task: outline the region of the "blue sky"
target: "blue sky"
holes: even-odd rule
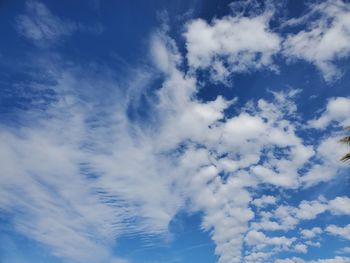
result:
[[[186,263],[260,263],[350,263],[350,196],[349,165],[338,160],[350,149],[337,141],[346,134],[344,127],[350,125],[350,2],[341,0],[315,1],[181,1],[37,1],[2,1],[0,7],[2,36],[0,45],[0,261],[8,263],[48,262],[59,263],[150,263],[163,262]]]

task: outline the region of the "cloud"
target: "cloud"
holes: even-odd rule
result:
[[[201,19],[196,19],[188,22],[184,35],[186,40],[187,55],[188,63],[194,70],[199,69],[209,69],[213,80],[216,81],[224,81],[232,72],[243,72],[261,69],[266,67],[272,69],[276,69],[273,64],[273,56],[279,51],[281,39],[278,35],[269,29],[269,21],[271,17],[271,13],[265,12],[262,14],[248,17],[240,15],[233,15],[214,20],[209,24],[205,21]]]
[[[329,225],[325,230],[326,232],[332,235],[338,236],[345,239],[350,240],[350,224],[344,227],[340,227],[335,225]]]
[[[60,130],[62,123],[50,123],[51,127],[43,126],[32,129],[23,129],[16,135],[3,130],[0,134],[1,140],[1,161],[2,170],[0,194],[1,198],[0,204],[3,210],[14,212],[14,224],[17,230],[31,238],[48,246],[53,255],[66,258],[71,258],[82,261],[95,262],[107,258],[109,253],[102,244],[112,238],[114,232],[115,216],[112,209],[100,201],[98,196],[88,181],[83,179],[79,171],[78,163],[84,159],[78,148],[76,139],[80,137],[80,121],[78,115],[69,120],[64,118],[65,124],[71,124],[74,129]],[[95,235],[95,240],[90,238]]]
[[[51,13],[49,9],[43,4],[39,2],[33,1],[26,1],[26,14],[18,15],[16,18],[16,25],[18,32],[35,43],[41,45],[45,45],[57,42],[61,40],[70,36],[73,32],[77,30],[77,25],[69,21],[65,21]]]
[[[250,203],[252,204],[259,208],[262,207],[267,206],[265,205],[275,204],[276,202],[276,198],[274,196],[264,195],[260,198],[255,199]]]
[[[181,62],[182,58],[178,52],[176,44],[174,40],[170,38],[161,31],[160,31],[153,34],[150,43],[150,49],[151,55],[155,65],[157,66],[159,70],[165,73],[171,74],[171,71],[174,70],[174,66],[178,65]]]
[[[251,246],[255,246],[260,249],[270,245],[278,248],[282,250],[288,250],[291,246],[296,240],[295,236],[292,238],[288,238],[284,236],[271,237],[267,237],[264,233],[253,230],[249,231],[245,238],[245,242],[249,245]]]
[[[335,216],[338,215],[350,215],[348,207],[350,200],[347,196],[339,196],[331,200],[327,200],[322,197],[316,200],[309,201],[303,200],[297,207],[285,205],[280,205],[274,210],[260,212],[260,221],[252,222],[251,227],[252,229],[257,230],[274,231],[279,230],[288,231],[294,229],[301,221],[308,220],[312,220],[324,213],[328,212]],[[303,238],[308,239],[313,238],[322,233],[322,231],[318,226],[311,229],[305,229],[301,231]]]
[[[51,88],[59,93],[57,102],[52,103],[45,112],[32,110],[25,114],[29,122],[15,133],[8,127],[2,125],[0,134],[1,140],[0,162],[2,167],[0,194],[1,209],[13,214],[13,223],[17,231],[45,245],[53,255],[79,262],[110,262],[112,257],[110,249],[115,239],[124,234],[132,234],[145,232],[149,235],[167,235],[169,222],[176,212],[180,203],[172,192],[169,177],[158,177],[166,172],[154,170],[169,168],[166,164],[160,165],[162,159],[156,159],[147,143],[135,137],[123,124],[124,112],[119,108],[121,116],[101,113],[95,104],[102,105],[96,101],[86,104],[76,97],[82,90],[78,87],[85,83],[83,92],[91,91],[102,81],[106,92],[112,84],[114,90],[117,83],[113,82],[105,74],[80,74],[88,68],[71,67],[67,68],[56,64],[55,84]],[[110,97],[122,95],[117,91],[116,94],[109,93]],[[104,118],[97,118],[101,114]]]
[[[348,263],[350,262],[350,258],[346,257],[342,257],[336,256],[337,257],[326,259],[322,259],[306,261],[300,258],[295,257],[287,259],[279,259],[274,262],[277,263]]]
[[[265,262],[271,257],[271,253],[263,252],[254,252],[244,257],[244,262],[251,263],[261,263]]]
[[[296,244],[294,248],[296,252],[301,253],[302,253],[306,254],[308,250],[308,247],[304,244],[299,244],[301,243],[297,244]]]
[[[342,125],[340,126],[345,126],[349,125],[350,121],[350,99],[346,97],[335,97],[329,99],[325,110],[321,115],[321,116],[310,121],[309,122],[310,127],[317,129],[323,129],[327,128],[327,126],[333,123],[336,123]]]
[[[303,238],[307,239],[311,239],[322,233],[322,229],[318,227],[315,227],[311,229],[303,229],[301,232],[301,233],[303,237]]]
[[[292,26],[299,25],[306,25],[306,30],[301,30],[295,34],[289,34],[283,43],[283,52],[286,57],[294,59],[302,59],[314,64],[322,74],[324,79],[328,82],[333,81],[341,77],[342,74],[335,64],[337,60],[349,57],[350,53],[350,49],[348,43],[350,40],[350,21],[349,17],[350,11],[350,5],[342,0],[330,1],[331,0],[309,5],[309,12],[300,18],[288,20],[287,24]]]
[[[327,138],[324,138],[316,148],[316,160],[309,170],[299,179],[305,187],[310,187],[316,185],[321,182],[326,182],[331,180],[335,178],[338,174],[341,168],[346,167],[339,162],[340,157],[341,159],[342,153],[346,153],[346,146],[339,143],[341,137],[338,135],[334,135]]]
[[[350,215],[350,198],[345,196],[341,197],[339,196],[329,202],[328,207],[329,205],[329,209],[333,214],[338,215],[344,215],[342,214]]]
[[[316,160],[313,165],[300,179],[302,183],[306,187],[310,187],[321,182],[326,182],[336,177],[339,172],[344,166],[339,163],[341,156],[347,152],[346,145],[339,144],[339,140],[343,137],[339,136],[339,131],[330,135],[326,135],[316,148]],[[326,108],[320,116],[307,122],[308,127],[324,131],[332,124],[339,125],[345,127],[350,123],[349,115],[350,113],[350,100],[345,97],[333,97],[328,100]]]
[[[124,259],[115,259],[110,263],[129,263],[129,261]]]
[[[350,252],[350,247],[344,247],[340,249],[337,251],[337,253],[342,254],[349,254]]]
[[[337,197],[329,201],[322,198],[322,197],[317,200],[307,201],[302,201],[298,207],[285,206],[281,206],[276,209],[275,214],[285,225],[287,229],[294,226],[296,224],[301,220],[311,220],[315,218],[319,215],[328,211],[329,212],[334,215],[349,215],[349,210],[348,212],[347,206],[350,201],[349,197],[343,196],[341,197]],[[293,222],[295,224],[289,224],[289,222]],[[313,229],[312,231],[317,231],[317,229]]]
[[[86,25],[68,20],[62,19],[51,12],[43,3],[33,0],[27,0],[25,7],[26,12],[17,16],[15,20],[18,33],[30,40],[38,46],[45,47],[56,44],[65,40],[70,37],[73,33],[77,31],[90,34],[97,35],[102,33],[104,29],[100,23],[96,23],[93,25]]]
[[[329,0],[308,5],[308,10],[302,17],[294,18],[281,22],[281,28],[273,30],[270,24],[271,20],[276,17],[276,4],[266,3],[264,8],[258,8],[254,5],[254,1],[248,1],[243,4],[239,2],[232,4],[232,9],[236,12],[221,18],[215,18],[210,23],[200,18],[189,21],[186,26],[184,34],[186,42],[188,64],[193,71],[200,70],[208,70],[212,81],[217,82],[222,82],[227,84],[232,73],[249,72],[262,69],[269,69],[278,72],[278,67],[274,62],[274,56],[282,54],[288,61],[303,60],[315,65],[321,73],[326,82],[333,82],[343,75],[336,63],[349,57],[350,49],[347,44],[350,39],[350,22],[349,18],[350,4],[340,0],[333,1]],[[288,28],[293,32],[286,35],[280,30]],[[236,10],[243,10],[241,13]],[[303,29],[299,30],[301,25]]]

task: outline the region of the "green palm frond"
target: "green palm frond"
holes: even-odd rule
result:
[[[350,161],[350,152],[346,154],[340,159],[340,160],[344,162],[349,161]]]
[[[347,136],[339,140],[339,142],[345,144],[349,144],[350,146],[350,136]]]
[[[346,136],[342,138],[339,141],[339,142],[350,146],[350,136]],[[340,160],[344,162],[350,161],[350,152],[349,152],[345,154]],[[345,130],[350,131],[350,126],[348,126],[344,128]]]

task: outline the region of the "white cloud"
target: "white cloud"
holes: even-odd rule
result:
[[[304,253],[305,255],[308,251],[308,247],[304,244],[298,243],[300,244],[296,244],[294,247],[294,250],[299,253]]]
[[[297,208],[285,206],[280,206],[276,211],[276,213],[282,220],[284,216],[297,218],[299,220],[310,220],[315,218],[319,215],[328,211],[329,212],[334,215],[349,215],[349,211],[348,206],[350,199],[344,195],[328,201],[321,197],[317,200],[307,201],[302,201]],[[286,209],[287,213],[285,214],[279,213],[280,208]],[[311,230],[318,232],[318,228]]]
[[[71,125],[72,129],[60,130],[62,123],[55,127],[53,122],[51,127],[43,126],[36,129],[24,129],[17,135],[4,131],[0,132],[1,142],[0,160],[2,168],[0,195],[0,204],[3,209],[10,211],[14,210],[20,212],[14,214],[14,224],[18,230],[32,238],[48,246],[53,254],[57,256],[90,262],[97,262],[101,259],[109,258],[109,252],[102,244],[113,237],[115,232],[114,223],[118,225],[112,208],[100,202],[99,198],[89,182],[83,179],[79,172],[79,168],[77,164],[85,158],[78,149],[77,139],[81,134],[81,125],[79,116],[72,116],[71,120],[65,119],[65,125]],[[91,240],[91,236],[95,236],[95,240]],[[100,240],[100,244],[95,241]]]
[[[292,25],[301,24],[307,26],[306,30],[302,30],[295,34],[290,34],[283,43],[283,53],[290,58],[302,59],[314,64],[321,72],[326,81],[332,81],[338,78],[342,75],[341,71],[336,67],[335,62],[340,59],[349,57],[350,53],[350,48],[348,44],[350,40],[350,21],[349,17],[350,11],[350,4],[340,0],[329,0],[319,3],[311,4],[309,12],[301,18],[290,20],[287,24]]]
[[[308,201],[302,201],[299,205],[298,209],[295,212],[296,217],[302,220],[308,220],[316,218],[316,216],[326,211],[327,207],[328,206],[324,203],[317,200],[318,201],[312,201],[306,202]]]
[[[150,48],[151,54],[155,64],[159,69],[165,73],[172,74],[171,70],[175,70],[175,66],[181,62],[181,57],[177,49],[176,43],[170,38],[164,34],[165,33],[161,31],[153,34],[152,38],[150,42],[151,43]]]
[[[95,23],[91,25],[86,25],[61,18],[52,13],[45,4],[34,0],[27,0],[25,7],[26,12],[17,16],[15,20],[18,33],[32,41],[36,46],[45,47],[56,44],[66,39],[77,31],[84,33],[95,35],[101,34],[105,28],[99,23]]]
[[[313,164],[310,168],[300,179],[301,183],[307,188],[316,185],[321,182],[325,182],[329,181],[333,179],[337,176],[340,169],[347,166],[339,161],[341,157],[346,151],[346,145],[340,144],[339,141],[341,137],[338,135],[334,135],[329,137],[324,138],[317,147],[315,156],[317,161]]]
[[[245,17],[240,15],[234,16],[227,16],[220,19],[215,19],[209,24],[200,18],[189,22],[184,35],[186,39],[187,57],[190,66],[194,69],[205,69],[209,68],[213,79],[216,80],[225,81],[229,74],[233,72],[241,72],[259,69],[265,67],[274,69],[273,62],[273,55],[279,51],[280,45],[280,37],[269,29],[269,22],[271,15],[268,11],[263,14],[249,17]]]
[[[260,198],[255,199],[250,203],[256,206],[257,207],[263,207],[267,205],[275,204],[276,202],[276,198],[273,196],[268,195],[264,195]]]
[[[117,258],[119,259],[115,259],[110,263],[129,263],[129,261],[128,260]]]
[[[275,260],[275,263],[305,263],[305,261],[299,258],[293,257],[294,258],[280,259]]]
[[[283,27],[288,26],[293,29],[302,24],[306,29],[300,30],[296,33],[290,33],[283,39],[282,34],[271,30],[270,21],[274,14],[266,9],[272,10],[277,7],[267,4],[263,12],[254,11],[247,15],[237,12],[231,15],[214,19],[209,23],[202,19],[196,19],[188,22],[184,35],[186,40],[187,54],[188,63],[193,70],[202,69],[209,69],[211,80],[226,82],[230,74],[237,72],[247,72],[267,68],[273,70],[279,69],[273,62],[274,55],[282,53],[289,60],[301,59],[313,64],[317,67],[327,82],[333,81],[341,77],[342,71],[335,65],[338,60],[349,58],[350,49],[347,43],[350,41],[350,19],[348,19],[350,11],[350,4],[341,0],[328,0],[319,3],[309,4],[307,13],[301,17],[291,19],[283,23]],[[244,4],[249,11],[249,4],[255,1],[249,1]]]
[[[62,20],[58,17],[51,13],[49,9],[43,4],[39,2],[33,1],[26,1],[26,8],[27,14],[23,14],[16,17],[17,27],[19,33],[31,40],[35,43],[40,45],[44,45],[56,42],[71,35],[75,31],[77,30],[77,25],[69,21]]]
[[[308,261],[308,262],[313,263],[348,263],[350,262],[350,258],[346,257],[342,257],[336,256],[335,258],[327,259],[321,259]]]
[[[252,252],[252,253],[244,257],[244,262],[249,263],[261,263],[265,262],[270,258],[272,253],[264,252]]]
[[[289,250],[294,242],[296,241],[296,237],[288,238],[284,236],[277,236],[269,237],[264,234],[264,233],[254,230],[250,230],[245,237],[245,241],[247,245],[251,246],[255,246],[258,249],[262,249],[268,246],[272,246],[275,250],[277,249],[278,251],[283,250]]]
[[[320,117],[310,121],[309,122],[310,127],[318,129],[323,129],[327,128],[327,126],[333,123],[336,123],[341,125],[342,126],[348,126],[350,123],[350,98],[344,97],[335,97],[329,99],[325,110]]]
[[[350,246],[346,247],[344,247],[338,250],[337,251],[338,254],[350,254]]]
[[[251,227],[253,229],[257,230],[261,230],[272,231],[279,230],[283,229],[283,226],[277,222],[272,220],[273,215],[271,212],[261,211],[259,214],[261,218],[260,219],[259,221],[252,222]]]
[[[332,235],[338,236],[342,238],[350,240],[350,224],[347,225],[343,227],[341,227],[334,225],[330,225],[327,227],[326,227],[325,231]]]
[[[124,122],[123,104],[117,105],[117,114],[112,116],[104,115],[104,119],[94,118],[99,114],[91,103],[87,106],[65,91],[78,93],[80,85],[84,84],[84,93],[102,80],[104,87],[117,84],[105,76],[90,74],[82,79],[81,69],[73,68],[60,68],[54,79],[58,82],[53,87],[61,94],[57,103],[52,104],[46,112],[28,112],[27,116],[30,120],[31,125],[20,129],[15,133],[2,125],[0,134],[1,140],[0,160],[2,168],[0,194],[0,207],[14,214],[14,224],[17,230],[31,238],[47,246],[54,255],[80,262],[99,262],[111,259],[110,247],[120,235],[146,232],[150,235],[167,235],[168,224],[181,203],[172,192],[169,177],[159,176],[167,173],[170,166],[156,158],[148,143],[134,133],[130,133]],[[118,97],[122,94],[110,95]]]
[[[273,211],[266,212],[264,211],[260,212],[260,220],[252,223],[251,228],[255,230],[275,231],[280,230],[286,231],[294,229],[301,221],[308,220],[312,220],[316,218],[320,215],[327,212],[331,213],[333,215],[350,215],[348,209],[349,198],[345,196],[340,196],[330,200],[326,200],[322,197],[316,200],[309,201],[303,200],[297,207],[285,205],[280,205]],[[304,239],[311,239],[322,233],[322,231],[318,226],[313,228],[300,230]]]
[[[302,233],[303,238],[307,239],[311,239],[314,238],[322,233],[322,229],[318,227],[315,227],[311,229],[305,229],[301,230],[301,235]]]
[[[286,21],[282,24],[293,27],[301,25],[307,28],[296,33],[290,33],[284,40],[280,34],[272,31],[269,24],[274,13],[267,11],[261,13],[253,12],[248,16],[238,13],[223,17],[214,19],[209,23],[202,19],[196,19],[188,22],[185,33],[188,63],[192,69],[208,69],[213,81],[221,81],[225,83],[230,75],[235,72],[244,72],[267,68],[277,71],[277,67],[273,62],[273,56],[282,52],[285,57],[290,60],[297,59],[302,59],[315,65],[320,71],[326,81],[330,82],[341,77],[342,73],[336,65],[336,61],[350,57],[350,49],[347,44],[350,39],[350,21],[349,17],[350,9],[349,3],[339,0],[333,1],[329,0],[309,5],[309,10],[304,16]]]
[[[314,242],[310,240],[306,240],[305,243],[306,245],[319,248],[321,247],[321,243],[317,241],[318,242]]]
[[[329,211],[330,209],[331,213],[337,215],[337,214],[342,215],[350,215],[350,198],[345,196],[341,196],[343,197],[337,197],[329,202],[328,207],[329,205]]]
[[[300,258],[295,257],[286,259],[279,259],[274,262],[277,263],[348,263],[350,262],[350,258],[346,257],[341,257],[337,256],[333,258],[324,259],[320,259],[308,261],[306,261]]]

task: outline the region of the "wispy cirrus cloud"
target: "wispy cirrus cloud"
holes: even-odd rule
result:
[[[16,28],[19,33],[37,45],[43,47],[54,45],[65,40],[70,37],[73,33],[78,31],[93,34],[98,34],[102,33],[103,29],[102,25],[98,23],[92,26],[84,25],[67,19],[63,19],[55,15],[42,3],[34,0],[26,1],[25,9],[26,13],[16,16]]]
[[[33,1],[26,1],[26,9],[27,13],[17,16],[16,21],[17,25],[16,26],[19,33],[36,43],[45,45],[59,41],[63,38],[69,37],[73,32],[77,30],[77,25],[70,21],[65,21],[51,13],[51,11],[43,4],[39,2]]]

